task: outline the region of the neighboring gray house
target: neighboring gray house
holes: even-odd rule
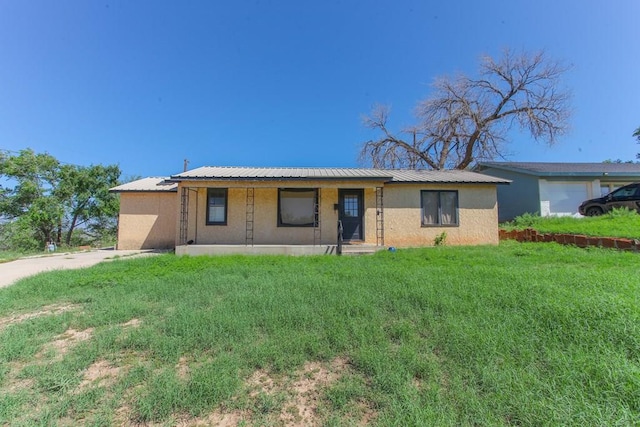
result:
[[[620,187],[633,182],[640,182],[640,164],[616,163],[552,163],[530,162],[482,162],[475,167],[473,171],[513,181],[509,186],[498,186],[499,221],[506,221],[524,213],[538,213],[543,216],[556,215],[560,216],[577,214],[580,203],[585,200],[602,196]]]

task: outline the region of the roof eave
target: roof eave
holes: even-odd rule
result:
[[[186,181],[254,181],[258,182],[269,181],[346,181],[387,181],[393,178],[388,176],[384,177],[363,177],[347,176],[343,177],[173,177],[165,181],[178,183]]]
[[[531,170],[514,167],[508,166],[497,165],[487,164],[478,164],[474,170],[475,171],[477,169],[479,173],[488,169],[495,169],[502,170],[519,173],[529,175],[540,176],[541,174]]]
[[[122,190],[114,189],[107,190],[111,193],[173,193],[177,192],[177,188],[169,190],[155,190],[133,189],[120,189]]]
[[[529,175],[540,177],[600,177],[604,176],[609,177],[640,177],[640,172],[615,172],[617,171],[609,172],[543,172],[527,169],[504,165],[487,164],[479,163],[474,170],[485,171],[488,169],[493,169],[509,171]]]
[[[453,184],[462,185],[466,184],[473,185],[507,185],[511,183],[511,180],[491,181],[436,181],[430,181],[426,180],[418,181],[394,181],[392,180],[385,183],[390,184]]]

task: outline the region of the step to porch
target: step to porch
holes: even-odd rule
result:
[[[386,249],[382,246],[371,245],[357,244],[344,244],[342,247],[342,255],[348,256],[369,255],[373,254],[378,251]]]

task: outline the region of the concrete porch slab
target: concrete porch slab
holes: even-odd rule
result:
[[[235,254],[250,255],[336,255],[336,245],[255,245],[251,246],[243,245],[180,245],[175,248],[175,255],[188,255],[192,256],[205,255],[231,255]]]

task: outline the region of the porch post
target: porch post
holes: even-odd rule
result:
[[[179,245],[185,245],[187,241],[188,223],[189,197],[189,189],[186,187],[182,187],[180,201],[181,199],[180,216],[179,241]]]
[[[383,191],[383,187],[376,187],[376,246],[384,246],[384,214]]]
[[[313,241],[314,246],[321,244],[321,217],[320,219],[321,211],[321,188],[317,188],[316,200],[314,204],[314,210]]]

